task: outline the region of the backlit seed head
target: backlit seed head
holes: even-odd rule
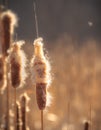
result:
[[[21,46],[25,43],[22,41],[18,41],[20,42],[17,42],[13,44],[12,45],[9,51],[9,55],[10,53],[9,58],[10,65],[11,75],[10,73],[11,77],[11,83],[13,87],[22,87],[24,85],[26,77],[27,77],[25,69],[26,65],[26,58],[25,53],[21,50]]]

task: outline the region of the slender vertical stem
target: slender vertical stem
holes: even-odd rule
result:
[[[15,130],[17,130],[16,127],[16,120],[17,122],[16,115],[17,115],[16,112],[17,112],[16,105],[16,88],[14,88],[14,104],[15,110],[14,108],[15,113],[14,111],[15,115]]]
[[[70,123],[70,102],[68,101],[68,124]],[[66,129],[69,130],[69,127]],[[68,125],[69,126],[69,125]]]
[[[7,111],[5,112],[7,112],[7,116],[6,120],[7,124],[7,130],[9,130],[9,88],[10,90],[9,85],[8,72],[8,64],[6,63],[6,73],[7,85],[7,108],[6,106]],[[4,61],[6,62],[6,61],[6,57]]]
[[[21,107],[22,119],[22,130],[26,130],[26,100],[25,96],[23,96],[21,102]]]
[[[90,102],[90,130],[92,130],[92,106]]]
[[[43,130],[43,110],[41,110],[41,130]]]
[[[5,9],[8,9],[8,0],[2,0],[3,5],[7,8]]]
[[[35,0],[33,4],[34,6],[34,13],[35,19],[35,23],[36,35],[38,39],[39,35],[38,23],[36,11],[36,5]]]

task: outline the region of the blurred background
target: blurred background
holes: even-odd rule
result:
[[[0,0],[1,5],[4,1],[6,1],[8,8],[15,12],[18,16],[19,20],[19,28],[17,28],[17,33],[19,38],[22,39],[32,40],[35,38],[36,34],[35,29],[34,10],[33,2],[35,1],[36,3],[37,8],[36,10],[38,19],[39,31],[40,36],[44,37],[45,39],[52,40],[57,39],[61,35],[65,33],[67,33],[72,36],[76,37],[78,39],[82,39],[92,37],[96,38],[100,38],[101,30],[100,28],[101,20],[100,14],[101,10],[101,1],[99,0],[29,0],[23,0],[19,1],[15,0],[16,1],[8,0]]]
[[[45,53],[49,58],[52,67],[52,71],[53,81],[51,87],[48,89],[52,96],[52,102],[49,108],[46,108],[44,115],[44,124],[45,130],[84,130],[84,122],[87,120],[90,124],[91,130],[101,130],[101,106],[100,102],[101,96],[101,51],[101,27],[101,19],[100,15],[101,9],[101,0],[36,0],[36,9],[38,21],[39,32],[39,36],[42,36],[44,40]],[[17,35],[18,40],[21,39],[25,40],[26,42],[22,49],[25,51],[29,63],[32,57],[33,53],[33,42],[36,37],[35,22],[34,13],[33,0],[26,0],[16,1],[8,0],[8,7],[17,14],[19,21],[19,25],[15,32],[18,36]],[[20,100],[19,97],[23,92],[26,92],[30,98],[28,105],[30,110],[27,114],[27,124],[30,130],[40,130],[40,111],[39,111],[36,103],[35,88],[31,82],[30,73],[30,67],[28,63],[27,70],[29,75],[26,81],[26,85],[22,88],[17,90],[18,92],[17,99]],[[0,101],[2,105],[1,110],[2,112],[0,116],[1,117],[0,122],[2,125],[4,117],[2,113],[5,112],[5,105],[6,97],[5,99],[6,90],[3,95],[1,95]],[[13,90],[11,87],[11,110],[13,105]],[[11,125],[13,125],[13,117],[11,117]],[[1,1],[0,5],[4,0]],[[1,126],[1,130],[3,130]]]

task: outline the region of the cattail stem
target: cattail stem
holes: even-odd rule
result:
[[[17,128],[16,126],[17,130],[21,130],[19,128],[19,108],[17,104],[16,105],[16,118]]]
[[[92,104],[90,102],[90,130],[92,130]]]
[[[41,130],[45,129],[44,128],[43,123],[43,110],[41,110]]]
[[[36,11],[36,5],[35,0],[33,4],[34,6],[34,12],[35,18],[35,22],[36,34],[37,39],[39,36],[39,32],[38,25],[38,21]]]
[[[70,102],[68,101],[68,123],[70,123]],[[69,127],[68,127],[68,130],[69,130]],[[70,126],[68,125],[68,126]]]
[[[14,122],[15,126],[15,130],[17,130],[17,116],[16,118],[17,113],[16,102],[16,88],[14,88],[14,103],[15,111],[14,109],[15,113],[14,111],[15,115],[14,114],[15,118],[15,124]]]
[[[21,108],[22,120],[22,130],[26,130],[26,100],[25,96],[23,96],[21,102]]]
[[[10,91],[9,84],[8,73],[6,72],[7,82],[7,119],[6,117],[7,121],[6,120],[7,124],[7,130],[9,130],[9,99],[10,95],[9,97],[10,93],[9,89]],[[8,64],[6,64],[6,68],[7,70],[6,71],[8,70]]]

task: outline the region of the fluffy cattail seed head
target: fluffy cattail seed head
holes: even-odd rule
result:
[[[44,55],[43,48],[42,38],[39,38],[35,40],[34,43],[34,56],[32,60],[32,69],[34,82],[36,85],[36,93],[37,103],[40,110],[42,110],[46,107],[48,103],[46,102],[48,101],[47,97],[48,99],[47,94],[47,88],[49,85],[51,80],[50,73],[50,66],[49,62]]]
[[[26,76],[25,68],[26,66],[26,58],[24,53],[20,48],[23,43],[25,42],[21,41],[19,42],[17,42],[12,45],[9,51],[10,54],[9,57],[10,62],[9,60],[10,64],[11,76],[11,83],[14,88],[19,87],[21,87],[23,84],[25,80]]]
[[[15,14],[9,10],[4,12],[1,14],[1,23],[2,31],[1,29],[2,34],[1,39],[2,37],[2,52],[5,56],[9,55],[7,53],[8,48],[9,49],[11,41],[11,35],[13,34],[14,30],[14,26],[15,26],[17,22],[16,18],[17,19]]]

